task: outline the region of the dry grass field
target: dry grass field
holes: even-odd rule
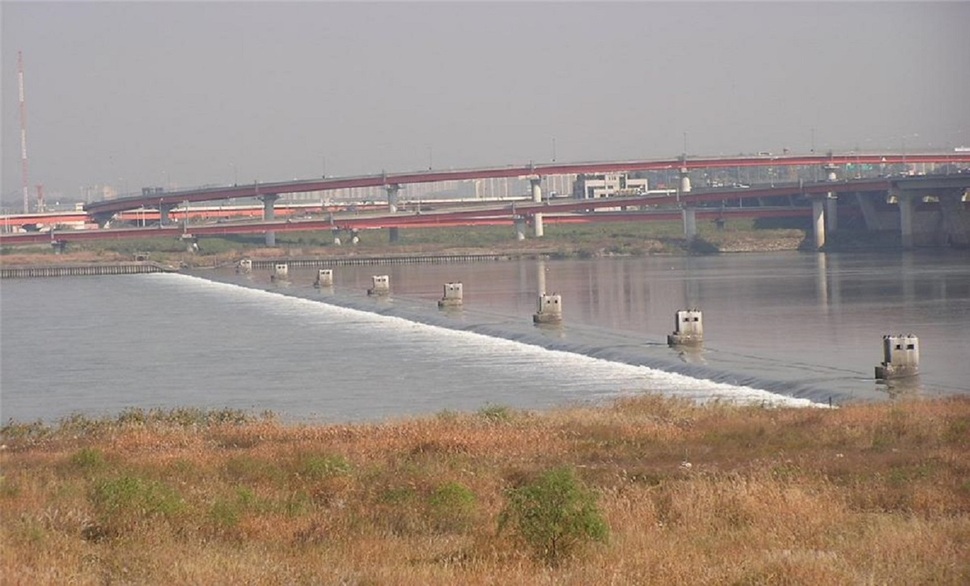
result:
[[[127,411],[109,421],[73,417],[52,425],[9,422],[2,428],[0,499],[3,584],[684,584],[970,584],[970,399],[909,400],[826,409],[786,409],[693,404],[646,395],[609,405],[530,413],[491,405],[471,414],[444,412],[428,418],[353,425],[287,425],[268,415],[182,410],[159,412]]]

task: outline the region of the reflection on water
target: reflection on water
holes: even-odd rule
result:
[[[535,342],[632,364],[643,364],[727,382],[738,382],[798,396],[821,397],[836,396],[853,400],[885,398],[886,386],[873,384],[872,367],[879,359],[883,334],[913,331],[925,349],[920,387],[926,393],[970,392],[962,370],[966,346],[962,332],[970,328],[970,265],[966,254],[932,253],[876,254],[791,253],[577,260],[546,260],[466,265],[407,265],[386,267],[395,283],[395,299],[385,310],[414,319],[425,320],[420,304],[445,282],[462,280],[465,300],[459,319],[450,314],[448,327],[488,329],[488,334],[526,340],[530,335],[519,326],[531,322],[539,292],[553,291],[562,295],[563,323],[557,327],[534,327]],[[705,311],[705,345],[698,351],[671,349],[663,343],[671,329],[675,311],[695,307]],[[367,267],[338,267],[335,272],[336,302],[359,306],[354,289],[372,270]]]
[[[317,268],[289,269],[288,283],[272,283],[269,270],[237,275],[232,269],[199,272],[200,279],[174,275],[4,281],[2,315],[2,416],[30,417],[82,408],[115,411],[129,405],[205,405],[266,408],[294,414],[316,413],[339,419],[381,417],[446,409],[474,409],[487,402],[528,408],[590,400],[649,389],[694,398],[788,396],[823,403],[968,393],[966,332],[970,330],[970,255],[935,251],[881,255],[793,253],[444,264],[334,267],[334,287],[314,289]],[[883,334],[912,333],[920,337],[920,376],[877,384],[872,369],[881,359]],[[666,343],[677,309],[698,308],[704,312],[704,345],[697,348],[670,348]],[[562,295],[563,323],[534,325],[532,317],[542,290]],[[463,282],[463,306],[438,310],[443,283]],[[377,299],[366,294],[375,274],[389,274],[393,295]]]
[[[884,381],[877,381],[879,388],[887,393],[890,398],[913,398],[926,395],[919,374],[896,379],[892,379]]]

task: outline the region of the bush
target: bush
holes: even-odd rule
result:
[[[441,532],[460,532],[472,526],[475,520],[476,504],[477,499],[473,491],[459,483],[451,482],[438,487],[431,495],[428,504],[430,522],[434,529]]]
[[[128,475],[100,481],[93,488],[90,499],[102,524],[102,529],[108,534],[118,534],[133,530],[141,524],[155,520],[171,518],[183,511],[185,505],[180,496],[169,487],[156,481]]]
[[[571,469],[563,467],[546,472],[535,481],[509,491],[507,497],[507,504],[500,517],[499,524],[500,531],[508,527],[516,537],[528,546],[536,557],[550,564],[555,564],[570,556],[589,541],[604,541],[608,535],[608,527],[597,506],[595,495],[582,484]]]

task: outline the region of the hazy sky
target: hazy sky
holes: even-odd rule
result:
[[[454,168],[550,161],[576,161],[665,157],[681,154],[686,133],[689,153],[711,155],[763,151],[809,152],[814,137],[816,150],[951,148],[970,141],[970,2],[865,3],[453,2],[333,3],[329,2],[2,2],[2,195],[7,207],[22,202],[17,67],[17,50],[24,53],[31,185],[43,183],[49,199],[80,196],[82,185],[108,184],[134,191],[146,185],[176,184],[180,186],[302,178],[435,168]]]

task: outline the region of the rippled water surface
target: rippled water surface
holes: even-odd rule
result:
[[[970,329],[970,258],[965,254],[920,253],[881,255],[749,254],[691,258],[649,258],[336,267],[333,289],[313,289],[316,269],[290,269],[289,282],[271,283],[267,269],[240,276],[231,270],[201,271],[195,274],[4,280],[0,300],[0,411],[4,420],[54,419],[73,412],[114,413],[128,407],[226,407],[276,411],[293,420],[367,420],[451,410],[474,410],[490,404],[527,409],[599,401],[624,394],[652,391],[695,398],[800,404],[886,399],[892,393],[935,395],[970,393],[967,333]],[[920,336],[921,376],[889,388],[873,380],[873,367],[882,360],[882,334],[899,332]],[[680,352],[665,345],[675,311],[690,306],[704,310],[705,345],[698,351]],[[563,325],[535,327],[531,319],[539,289],[563,295]],[[444,282],[464,283],[464,307],[444,312],[436,307]],[[389,299],[373,299],[364,293],[378,273],[390,276],[392,293]]]

